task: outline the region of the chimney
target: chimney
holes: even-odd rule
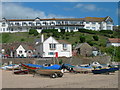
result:
[[[44,35],[42,33],[41,37],[41,41],[43,44],[44,40]]]

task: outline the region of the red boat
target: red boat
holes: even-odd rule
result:
[[[29,65],[21,63],[21,67],[22,66],[28,69],[33,70],[40,69],[40,68],[41,65],[27,64]],[[39,67],[37,67],[38,65]]]
[[[14,74],[28,74],[28,70],[26,69],[24,70],[16,70],[15,69]]]

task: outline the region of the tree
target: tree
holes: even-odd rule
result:
[[[85,36],[80,36],[80,43],[84,43],[86,41]]]
[[[92,37],[94,38],[93,39],[96,41],[100,40],[98,39],[100,38],[96,35]]]
[[[37,30],[35,29],[30,29],[29,32],[30,36],[31,35],[37,36],[39,34]]]
[[[25,41],[24,37],[23,39],[22,37],[21,41]]]
[[[37,30],[34,31],[34,36],[37,36],[39,34]]]
[[[34,29],[30,29],[29,32],[29,34],[34,34]]]

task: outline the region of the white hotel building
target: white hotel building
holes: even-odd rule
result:
[[[93,17],[77,18],[57,18],[45,19],[41,19],[37,17],[38,18],[32,19],[7,19],[3,18],[0,22],[0,33],[8,32],[12,33],[17,32],[28,32],[31,28],[36,29],[39,33],[44,29],[58,29],[59,32],[61,29],[65,29],[67,31],[72,31],[70,30],[77,31],[81,28],[93,30],[97,31],[102,30],[113,30],[113,20],[108,16],[103,18],[97,17]]]

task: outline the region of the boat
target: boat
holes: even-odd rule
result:
[[[1,67],[1,69],[6,70],[8,70],[19,69],[20,65],[15,64],[11,64],[9,65],[8,65]]]
[[[27,69],[34,70],[44,67],[42,65],[32,64],[25,64],[21,63],[21,66]]]
[[[15,74],[28,74],[29,70],[28,72],[28,69],[23,69],[19,70],[15,70],[14,73]]]
[[[47,75],[51,77],[51,78],[62,77],[64,72],[63,71],[62,67],[59,65],[55,64],[55,65],[45,67],[39,68],[41,69],[36,69],[35,72],[37,74],[43,75]]]
[[[62,77],[63,75],[63,70],[53,69],[46,69],[40,68],[42,69],[38,69],[34,70],[36,71],[36,74],[45,75],[47,75],[51,77],[51,78]]]
[[[99,69],[92,70],[92,73],[95,74],[106,74],[113,73],[119,69],[117,68],[107,68],[109,69],[103,68],[105,69],[101,69],[97,70]]]
[[[80,73],[87,73],[91,72],[91,71],[93,68],[89,66],[88,67],[82,66],[76,66],[69,64],[65,64],[63,65],[69,72]]]

